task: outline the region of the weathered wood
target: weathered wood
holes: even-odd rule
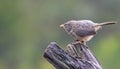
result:
[[[96,59],[92,54],[88,47],[79,43],[76,44],[72,43],[68,44],[67,49],[67,51],[65,51],[58,46],[57,43],[53,42],[51,42],[46,49],[44,53],[44,57],[57,69],[102,69],[100,65]]]
[[[88,46],[86,45],[85,45],[78,43],[77,44],[71,43],[72,44],[68,44],[67,49],[68,54],[69,54],[77,58],[82,58],[80,59],[85,60],[92,64],[97,68],[95,69],[102,69],[101,65],[100,64],[93,54],[90,50]]]

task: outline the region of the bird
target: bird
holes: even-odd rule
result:
[[[67,22],[60,25],[60,27],[64,29],[67,33],[73,37],[75,41],[78,41],[80,43],[85,44],[89,41],[94,37],[95,34],[96,36],[97,31],[101,29],[103,26],[108,25],[114,24],[118,23],[115,21],[111,21],[100,23],[96,23],[90,20],[69,20],[71,21],[67,21]]]

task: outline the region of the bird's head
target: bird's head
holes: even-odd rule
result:
[[[65,31],[70,32],[72,28],[72,25],[77,21],[73,20],[71,20],[65,23],[60,25],[61,28],[65,29]]]

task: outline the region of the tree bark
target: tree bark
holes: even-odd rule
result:
[[[90,50],[88,46],[78,43],[74,43],[74,42],[67,45],[67,50],[65,51],[58,46],[56,42],[51,42],[46,49],[44,53],[44,57],[57,69],[102,69],[101,65],[99,63],[95,57],[93,55]]]

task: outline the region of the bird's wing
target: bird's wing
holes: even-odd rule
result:
[[[75,33],[77,33],[75,34],[81,37],[89,35],[93,35],[97,33],[96,32],[93,26],[87,25],[89,24],[85,25],[80,25],[80,24],[76,26],[74,26],[73,31]]]
[[[83,31],[77,31],[76,34],[77,35],[81,37],[85,36],[97,34],[96,33],[95,31],[87,31],[81,30]]]

